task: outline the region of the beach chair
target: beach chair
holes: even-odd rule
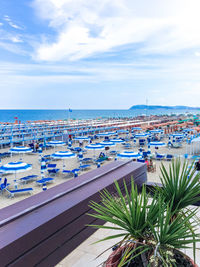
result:
[[[167,154],[165,159],[168,161],[171,161],[173,159],[173,155],[169,154]]]
[[[114,150],[112,151],[110,151],[109,154],[112,155],[116,155],[118,152]]]
[[[4,182],[0,184],[0,191],[2,194],[4,190],[6,190],[9,185],[9,183],[7,183],[7,178],[4,178]]]
[[[61,169],[56,168],[57,165],[55,164],[48,164],[47,169],[48,173],[51,174],[56,175],[59,171]]]
[[[91,158],[83,158],[82,160],[82,164],[85,163],[92,163],[93,161],[93,159]]]
[[[79,168],[82,172],[83,171],[91,167],[91,165],[90,164],[86,164],[84,165],[80,165]]]
[[[148,157],[149,153],[148,151],[143,151],[142,154],[143,158],[144,158]]]
[[[49,162],[51,160],[51,156],[49,155],[44,155],[43,158],[45,161],[45,162]]]
[[[19,179],[21,181],[19,182],[25,183],[36,180],[38,176],[39,175],[28,175],[30,176],[26,176]]]
[[[137,159],[137,162],[144,163],[145,163],[145,160],[143,159]]]
[[[23,194],[27,193],[32,194],[33,190],[33,188],[23,188],[21,189],[9,190],[7,187],[6,190],[8,193],[9,194],[8,197],[13,197],[17,194]]]
[[[161,160],[165,158],[165,155],[163,154],[158,154],[157,152],[155,160],[156,159],[157,160]]]
[[[66,174],[71,174],[75,177],[74,178],[78,177],[78,172],[79,174],[80,169],[76,168],[77,169],[67,170],[63,170],[63,173]]]
[[[54,178],[46,177],[48,178],[43,178],[39,180],[38,180],[35,182],[39,185],[42,185],[46,183],[52,183],[54,180]]]

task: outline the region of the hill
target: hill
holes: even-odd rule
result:
[[[179,109],[181,110],[185,109],[188,110],[195,110],[200,109],[200,107],[196,107],[182,106],[170,106],[154,105],[134,105],[130,108],[128,109],[132,110],[135,109],[142,110],[146,109],[151,110],[160,109],[164,109],[179,110]]]

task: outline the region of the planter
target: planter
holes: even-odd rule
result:
[[[114,251],[113,251],[107,260],[105,264],[105,267],[118,267],[118,265],[125,249],[125,246],[123,246],[118,248]],[[194,263],[194,262],[191,258],[186,255],[182,253],[181,253],[184,257],[186,259],[191,263],[191,266],[196,267],[198,267],[198,265]]]

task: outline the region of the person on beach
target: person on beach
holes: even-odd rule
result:
[[[195,167],[196,171],[200,171],[200,160],[199,158],[198,162],[195,163]]]
[[[147,158],[145,158],[145,162],[147,166],[147,170],[149,166],[149,162]]]

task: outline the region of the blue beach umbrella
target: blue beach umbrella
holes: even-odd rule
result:
[[[83,141],[89,141],[91,139],[89,137],[77,136],[79,137],[75,137],[74,140]]]
[[[55,153],[50,156],[53,157],[55,159],[62,159],[63,161],[63,170],[65,166],[64,164],[64,160],[72,158],[75,158],[76,156],[76,154],[71,152],[72,151],[59,151]]]
[[[31,153],[33,151],[30,147],[20,146],[16,146],[18,147],[14,147],[9,150],[10,154],[11,152],[11,157],[13,153],[16,154],[20,154]],[[22,160],[21,157],[20,160]]]
[[[110,139],[110,143],[111,142],[118,144],[116,143],[121,143],[125,142],[121,139],[116,139],[118,138],[114,139]]]
[[[47,171],[46,163],[44,158],[41,158],[41,177],[44,178],[44,172]]]
[[[174,138],[179,137],[184,137],[184,134],[178,133],[174,133],[176,134],[172,134],[170,135]]]
[[[158,141],[153,141],[149,143],[149,146],[158,147],[162,147],[166,146],[166,143]]]
[[[155,130],[151,130],[148,132],[152,133],[157,134],[165,132],[161,129],[153,129]]]
[[[117,130],[117,133],[124,133],[128,134],[130,132],[128,130],[120,129],[122,130]]]
[[[65,144],[66,143],[62,141],[58,141],[54,140],[55,141],[51,141],[47,143],[47,145],[56,147],[57,146],[64,146]]]
[[[113,142],[109,141],[103,141],[98,144],[105,146],[106,147],[111,147],[117,145]]]
[[[134,137],[137,138],[144,138],[148,136],[148,134],[146,133],[137,133],[139,134],[135,134]]]
[[[143,130],[142,129],[141,127],[133,127],[132,130],[132,132],[139,131]]]
[[[112,132],[106,132],[104,133],[100,133],[96,134],[96,136],[101,137],[108,137],[117,133]]]
[[[42,157],[42,155],[43,151],[41,145],[38,149],[38,152],[40,156],[40,160]]]
[[[32,165],[30,164],[25,163],[20,161],[21,162],[11,162],[1,166],[0,168],[0,172],[7,173],[13,173],[15,174],[15,178],[14,182],[16,182],[16,174],[20,172],[24,172],[32,169]],[[16,185],[15,187],[17,187]]]
[[[89,150],[93,150],[94,154],[93,156],[95,156],[95,151],[100,150],[104,150],[105,148],[105,146],[100,144],[90,144],[84,147],[86,148],[84,149]]]
[[[14,153],[28,153],[32,152],[32,149],[28,147],[22,146],[16,146],[18,147],[14,147],[9,150],[9,152]]]
[[[118,158],[127,159],[136,159],[142,156],[138,153],[136,152],[127,151],[123,151],[125,152],[122,152],[118,154],[117,155]]]

